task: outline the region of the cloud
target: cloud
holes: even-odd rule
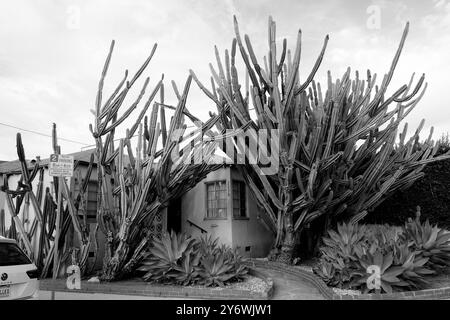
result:
[[[298,29],[302,28],[302,47],[301,77],[306,77],[319,53],[325,35],[330,34],[329,47],[317,77],[323,80],[329,68],[335,77],[341,76],[348,66],[364,74],[367,68],[379,73],[380,78],[388,69],[398,44],[405,20],[410,20],[411,30],[393,82],[393,90],[409,80],[411,72],[426,73],[429,89],[422,102],[410,116],[411,128],[425,116],[427,123],[437,125],[436,136],[450,126],[447,103],[442,97],[448,89],[446,83],[450,68],[446,62],[450,52],[450,8],[448,0],[441,0],[428,3],[421,1],[332,1],[311,2],[288,0],[276,2],[265,0],[260,1],[138,0],[101,0],[81,1],[71,0],[53,1],[49,0],[35,1],[18,0],[3,4],[0,14],[0,98],[1,122],[50,134],[52,121],[58,123],[58,133],[62,137],[90,144],[94,142],[87,128],[93,117],[89,111],[93,108],[100,74],[111,40],[116,39],[116,47],[105,84],[105,97],[112,91],[127,68],[132,75],[147,57],[154,43],[158,42],[158,49],[144,76],[150,76],[149,92],[164,72],[167,103],[175,105],[177,101],[171,89],[170,80],[174,80],[181,91],[191,67],[203,83],[209,86],[210,73],[208,63],[214,61],[214,44],[218,47],[223,57],[224,49],[229,49],[234,35],[232,15],[236,13],[242,34],[249,34],[259,60],[267,53],[267,19],[270,14],[277,23],[277,33],[280,46],[283,37],[287,38],[289,47],[293,50]],[[207,119],[209,111],[215,111],[215,107],[193,83],[188,100],[188,109],[202,119]],[[51,152],[51,140],[44,137],[23,132],[26,151],[29,156],[40,155],[46,158]],[[11,160],[17,158],[15,151],[15,130],[0,125],[0,160]],[[381,7],[381,29],[373,30],[367,28],[367,7],[374,4]],[[64,153],[79,151],[83,145],[60,141]],[[142,78],[122,108],[127,108],[136,96],[143,82]]]

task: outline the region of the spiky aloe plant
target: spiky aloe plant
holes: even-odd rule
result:
[[[434,157],[437,149],[430,137],[423,143],[419,143],[419,134],[424,125],[423,121],[410,139],[406,139],[407,127],[406,123],[397,142],[398,128],[403,119],[413,110],[425,93],[424,75],[413,85],[414,73],[408,84],[402,86],[389,96],[387,92],[408,32],[409,24],[405,27],[400,43],[389,70],[384,76],[380,86],[376,85],[376,75],[367,70],[367,78],[363,80],[357,70],[353,79],[349,68],[341,78],[334,80],[329,71],[326,92],[314,78],[323,58],[329,38],[325,37],[323,47],[310,74],[300,81],[299,72],[302,34],[299,30],[293,55],[287,48],[287,40],[283,40],[281,56],[277,48],[275,22],[269,17],[269,54],[264,59],[264,68],[258,60],[248,35],[242,38],[236,18],[234,18],[235,37],[230,51],[225,51],[224,65],[216,48],[217,69],[210,63],[212,75],[212,91],[205,87],[191,70],[194,79],[202,90],[216,104],[223,128],[237,128],[250,121],[255,132],[249,135],[249,145],[258,143],[257,136],[261,130],[278,130],[279,145],[271,149],[272,155],[280,160],[278,173],[262,175],[260,167],[248,161],[245,165],[239,166],[248,185],[266,214],[265,218],[277,236],[270,258],[291,262],[297,235],[307,228],[312,228],[319,234],[341,218],[356,223],[396,190],[405,188],[424,175],[420,172],[427,163],[448,158],[450,154]],[[250,83],[242,84],[238,77],[236,55],[239,49]],[[250,160],[244,144],[237,144],[234,149]],[[250,109],[255,111],[256,117],[251,118]]]

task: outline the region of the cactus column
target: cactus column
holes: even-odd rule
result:
[[[176,199],[192,188],[210,172],[217,169],[222,165],[210,163],[218,142],[228,136],[214,135],[210,130],[219,122],[219,117],[214,115],[204,123],[195,118],[186,108],[187,100],[192,78],[188,77],[181,95],[173,81],[172,83],[178,102],[175,108],[164,102],[163,75],[147,98],[133,125],[125,131],[125,136],[119,140],[119,146],[114,145],[116,128],[129,118],[145,96],[150,78],[146,78],[138,96],[128,109],[119,117],[119,111],[127,95],[134,84],[144,71],[152,58],[156,48],[155,44],[148,58],[130,81],[127,81],[128,71],[108,99],[103,104],[102,99],[103,84],[109,66],[114,46],[113,41],[104,66],[99,85],[95,109],[91,111],[95,116],[93,125],[89,126],[96,143],[96,151],[98,162],[98,193],[97,222],[100,230],[106,235],[107,240],[102,279],[108,281],[120,279],[133,271],[140,260],[151,238],[150,228],[157,213],[166,207],[172,199]],[[186,133],[185,115],[197,126],[197,131]],[[170,124],[167,129],[164,109],[174,110]],[[137,145],[135,154],[130,141],[137,134]],[[214,139],[203,141],[203,134],[213,135]],[[153,102],[159,90],[160,102]],[[201,157],[202,163],[189,161]],[[162,135],[162,146],[157,142]],[[158,122],[158,112],[161,117]]]
[[[270,17],[268,22],[269,50],[264,59],[264,69],[259,63],[248,35],[242,39],[236,18],[234,18],[235,37],[232,42],[231,53],[225,51],[225,71],[216,47],[217,71],[211,63],[212,89],[208,89],[191,73],[201,89],[216,104],[223,128],[237,128],[248,121],[256,132],[275,129],[279,132],[280,142],[276,152],[280,160],[279,172],[271,175],[261,175],[259,168],[249,162],[240,167],[250,189],[266,213],[265,219],[276,233],[276,240],[270,257],[287,263],[292,260],[296,236],[312,226],[317,234],[340,220],[349,220],[354,223],[359,221],[397,189],[406,188],[422,176],[421,170],[427,163],[448,158],[450,154],[434,157],[437,149],[430,135],[424,143],[418,141],[423,122],[409,140],[406,139],[407,123],[396,141],[398,128],[402,121],[414,108],[422,98],[427,87],[423,74],[413,87],[414,73],[408,84],[401,86],[389,97],[386,93],[390,83],[409,29],[407,24],[388,73],[384,75],[380,86],[376,85],[376,75],[368,71],[364,81],[356,71],[352,80],[350,67],[342,77],[334,80],[329,71],[326,92],[314,79],[323,58],[328,41],[328,35],[324,40],[323,46],[310,73],[301,82],[299,68],[303,33],[299,30],[293,57],[285,38],[279,58],[276,43],[276,24]],[[246,73],[251,82],[244,85],[239,82],[236,62],[236,50],[240,52]],[[246,153],[241,147],[235,146],[237,152]],[[251,138],[255,144],[258,138],[254,134]],[[249,117],[253,108],[256,117]]]

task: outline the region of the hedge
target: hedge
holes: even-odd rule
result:
[[[442,227],[450,228],[450,159],[429,164],[424,169],[425,176],[421,179],[414,183],[412,187],[406,190],[397,192],[391,197],[386,200],[364,219],[363,223],[387,223],[393,225],[401,225],[409,217],[415,218],[416,206],[421,206],[421,219],[429,219],[432,224],[437,224]],[[447,150],[441,150],[442,152]]]

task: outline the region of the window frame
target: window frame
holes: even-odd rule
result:
[[[86,194],[86,209],[85,207],[88,223],[96,223],[98,207],[97,199],[98,187],[98,183],[96,180],[92,180],[90,179],[87,186],[85,196]],[[93,210],[92,214],[89,213],[91,213],[89,209],[89,202],[94,203],[95,203],[95,210]],[[89,200],[89,194],[94,194],[94,199],[96,200]],[[96,189],[93,193],[92,189]]]
[[[249,216],[247,198],[247,187],[244,181],[240,180],[232,180],[231,183],[232,197],[231,195],[232,207],[232,216],[234,220],[249,220]],[[235,201],[234,194],[234,185],[235,183],[239,185],[239,198],[240,208],[239,206],[240,215],[235,215],[234,212],[235,212],[234,201]],[[244,204],[244,211],[245,215],[241,215],[242,214],[242,210],[241,205]],[[242,199],[242,192],[244,196],[244,199]]]
[[[225,179],[221,179],[219,180],[215,180],[204,182],[205,192],[205,211],[204,220],[227,220],[228,218],[228,209],[229,203],[228,205],[229,200],[228,193],[228,181]],[[224,210],[225,214],[224,216],[210,217],[208,214],[208,208],[209,199],[208,186],[212,185],[216,185],[218,183],[224,183],[225,185],[225,195],[226,195],[225,199],[221,199],[224,200],[225,202],[225,206]],[[215,190],[214,188],[214,192],[216,192]],[[216,201],[220,200],[220,199],[216,200]]]

